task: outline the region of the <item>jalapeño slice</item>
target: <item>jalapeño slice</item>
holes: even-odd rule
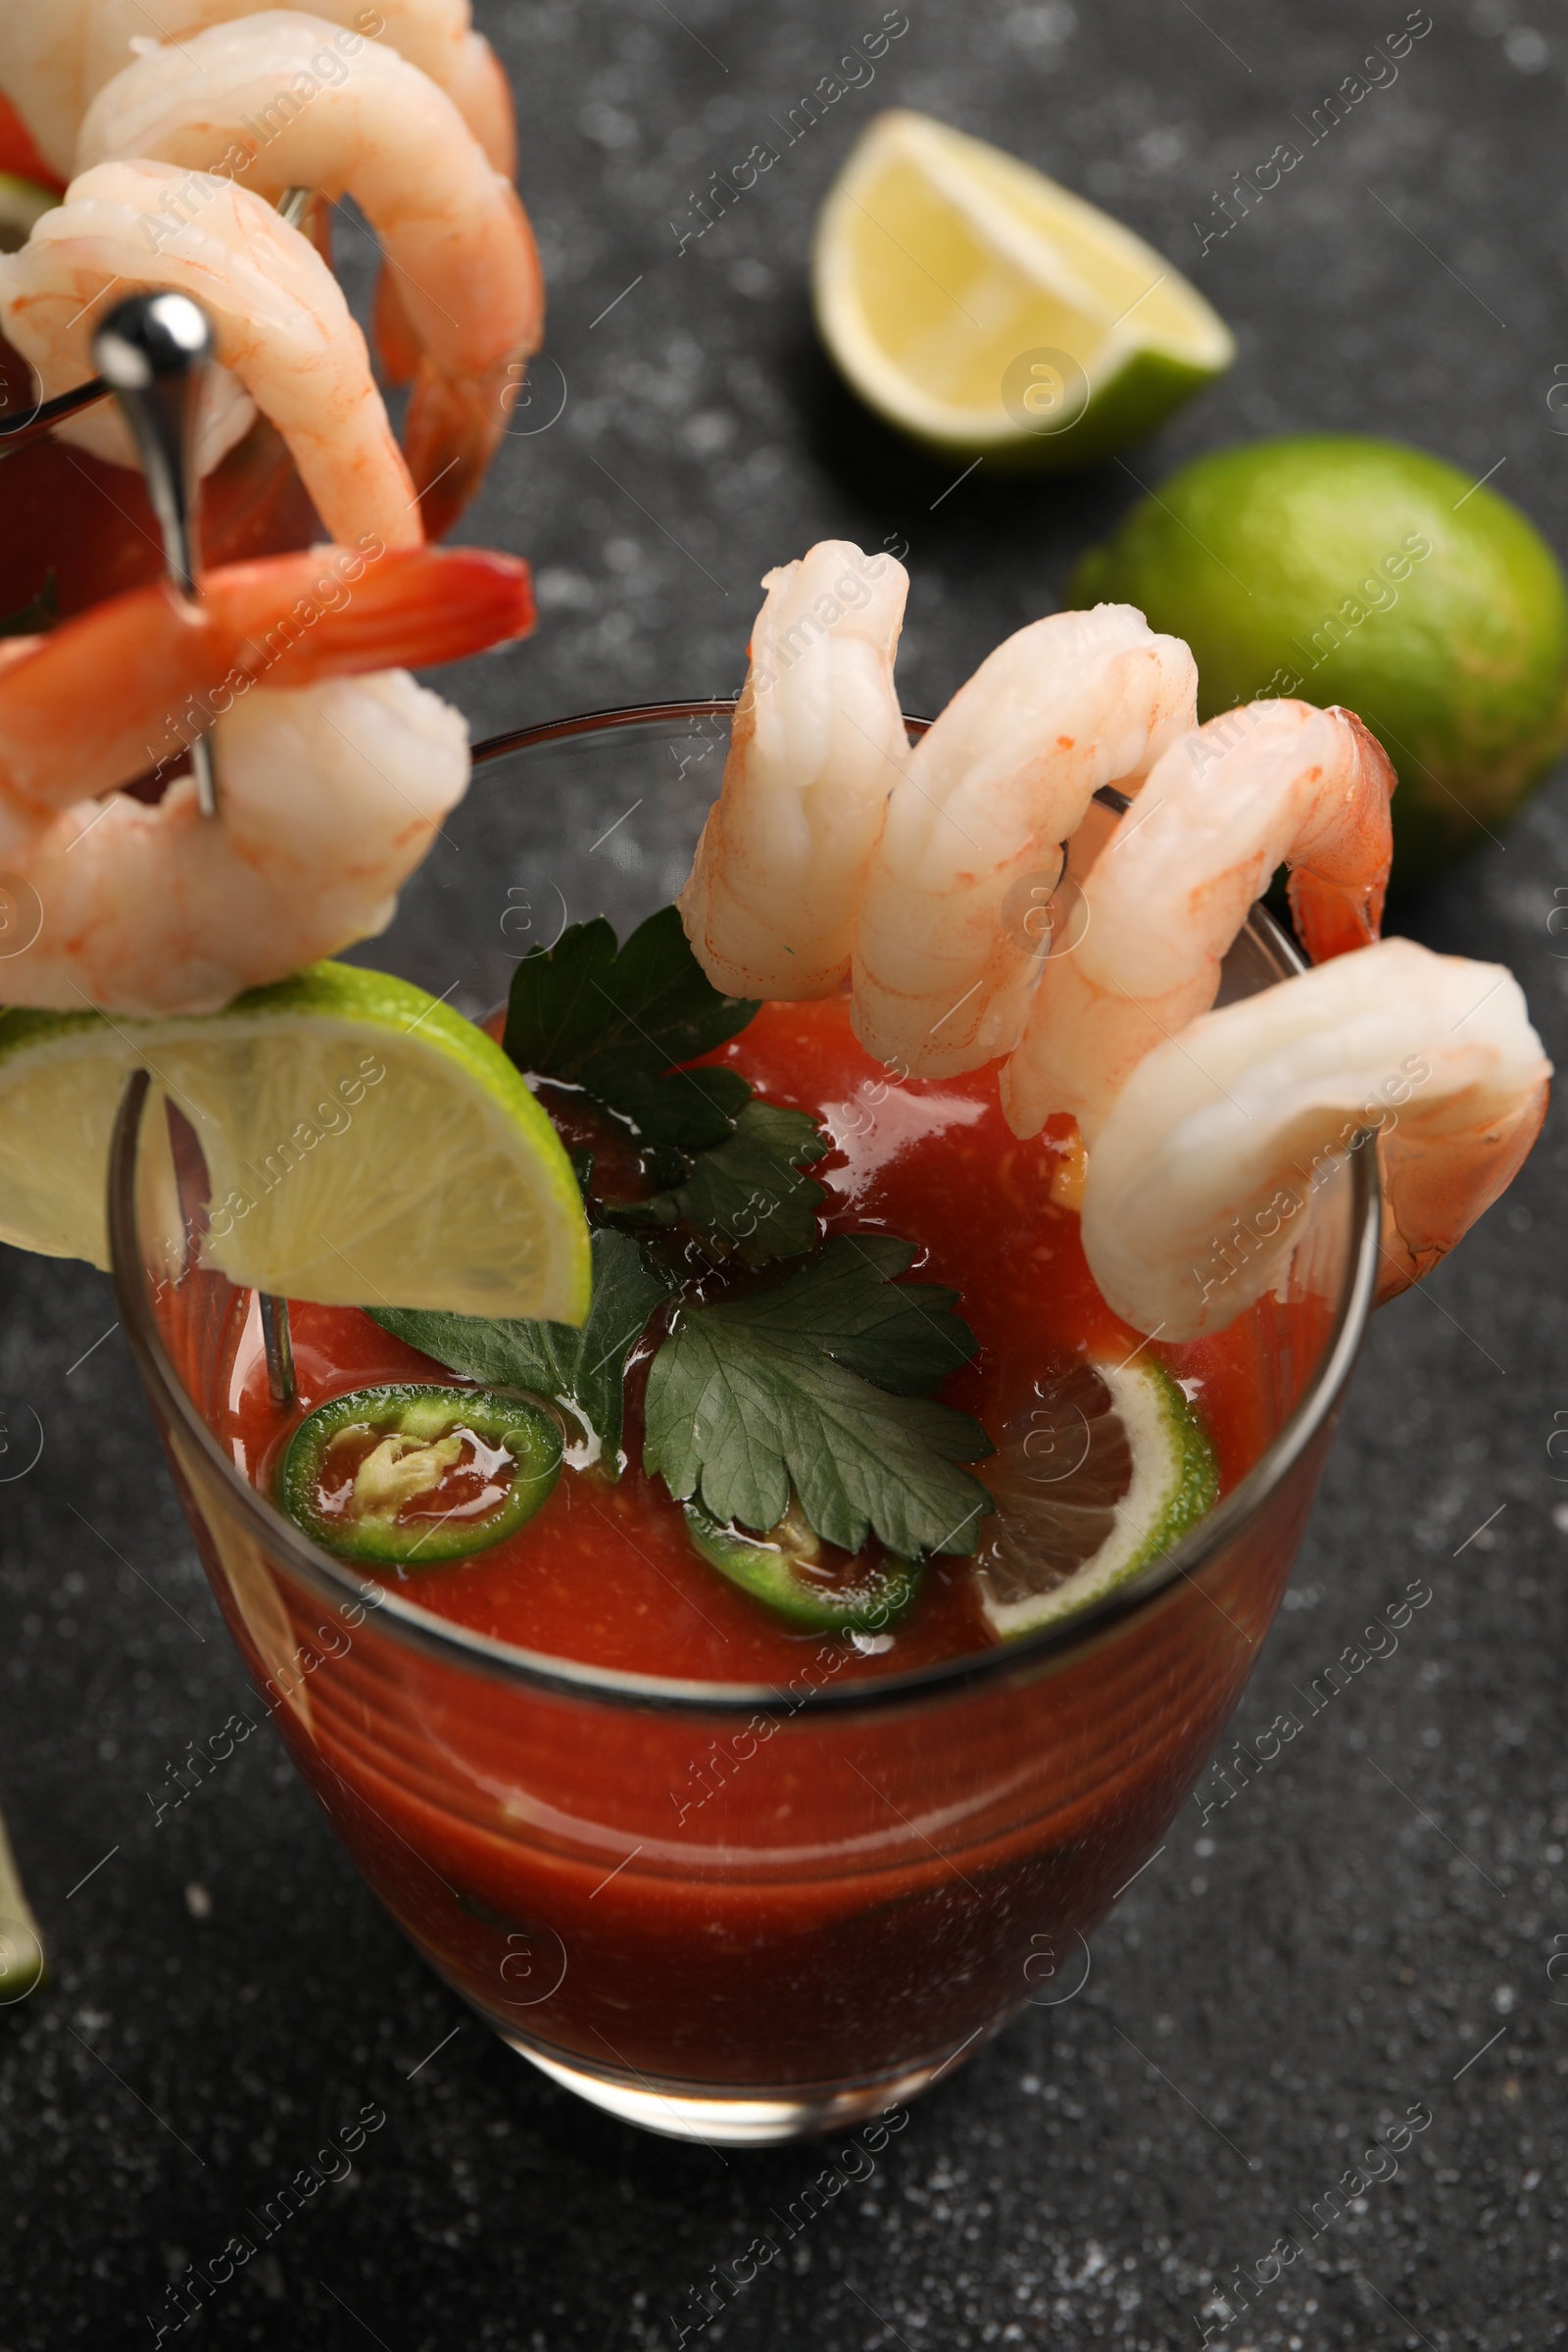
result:
[[[390,1383],[350,1392],[318,1407],[299,1425],[284,1454],[276,1480],[279,1506],[309,1537],[340,1557],[418,1569],[476,1554],[513,1535],[544,1504],[559,1478],[563,1448],[561,1425],[542,1406],[499,1390]]]
[[[720,1523],[693,1502],[683,1506],[691,1540],[703,1558],[736,1585],[804,1631],[884,1631],[909,1606],[924,1576],[923,1561],[888,1554],[870,1565],[820,1541],[793,1503],[784,1520],[763,1536]]]

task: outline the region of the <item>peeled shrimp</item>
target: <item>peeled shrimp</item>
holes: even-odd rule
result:
[[[865,867],[882,826],[888,793],[909,754],[892,679],[908,582],[903,566],[887,555],[869,559],[850,543],[827,541],[763,578],[767,596],[753,630],[748,679],[738,706],[719,798],[709,814],[690,877],[677,903],[696,951],[713,984],[738,997],[803,1000],[829,994],[849,972],[856,912]]]
[[[417,543],[422,534],[416,495],[371,374],[366,346],[334,277],[314,248],[259,197],[225,182],[156,162],[134,161],[102,165],[74,180],[62,205],[42,216],[23,249],[0,257],[0,329],[37,371],[43,397],[76,386],[95,372],[90,348],[97,315],[139,287],[174,287],[199,301],[214,325],[219,359],[197,441],[198,466],[206,473],[246,430],[256,406],[278,427],[326,529],[343,543],[370,534],[390,545]],[[63,436],[122,465],[137,462],[128,430],[111,404],[57,427]]]
[[[389,662],[452,660],[526,628],[533,614],[525,565],[475,551],[319,549],[210,573],[204,607],[193,614],[160,585],[98,607],[43,638],[7,646],[0,671],[0,867],[24,944],[0,960],[0,997],[9,1003],[142,1014],[202,1011],[386,927],[400,888],[468,781],[466,735],[462,717]],[[154,806],[105,788],[131,779],[212,725],[220,804],[217,818],[201,817],[191,778],[176,779]]]
[[[1108,606],[1049,616],[1021,630],[993,653],[955,697],[903,765],[861,893],[854,949],[853,1020],[859,1041],[879,1058],[923,1078],[968,1070],[1013,1047],[1042,965],[1030,919],[1060,877],[1063,844],[1079,825],[1095,791],[1104,784],[1134,786],[1164,748],[1193,725],[1198,672],[1184,642],[1152,633],[1132,607]]]
[[[41,155],[63,180],[71,175],[81,116],[99,89],[133,59],[140,42],[185,37],[201,27],[257,14],[256,0],[9,0],[0,17],[0,84],[28,123]],[[372,11],[356,0],[317,0],[311,13],[336,28],[382,41],[448,91],[497,169],[511,174],[515,155],[509,90],[488,43],[471,29],[469,0],[384,0]]]
[[[41,157],[62,181],[71,177],[76,133],[82,110],[82,68],[95,0],[5,0],[0,7],[0,85],[24,121]]]
[[[333,48],[338,73],[327,79],[317,69],[334,28],[310,15],[274,9],[145,51],[96,94],[81,124],[77,156],[84,167],[114,156],[151,156],[201,173],[220,169],[260,194],[275,197],[294,185],[354,197],[380,237],[385,257],[398,272],[398,303],[421,348],[405,433],[410,466],[423,492],[442,478],[441,512],[463,505],[504,432],[520,367],[542,338],[543,287],[531,230],[514,189],[495,170],[449,97],[391,48],[367,43],[349,58]]]
[[[1311,957],[1317,962],[1377,939],[1392,853],[1389,808],[1395,773],[1377,742],[1351,713],[1281,701],[1253,703],[1215,719],[1167,749],[1084,883],[1084,928],[1075,952],[1048,959],[1020,1041],[1002,1076],[1003,1106],[1016,1134],[1033,1135],[1053,1112],[1071,1112],[1091,1146],[1140,1059],[1213,1004],[1224,956],[1278,864],[1291,864],[1293,910]]]
[[[1390,939],[1200,1017],[1145,1055],[1114,1102],[1089,1157],[1080,1231],[1088,1263],[1106,1301],[1134,1327],[1175,1342],[1221,1329],[1285,1275],[1313,1193],[1362,1129],[1378,1132],[1385,1194],[1379,1296],[1390,1297],[1428,1272],[1512,1181],[1544,1118],[1550,1071],[1517,984],[1504,968],[1436,955],[1405,939]]]

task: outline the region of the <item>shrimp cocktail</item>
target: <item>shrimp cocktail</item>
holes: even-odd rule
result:
[[[1510,975],[1378,935],[1390,859],[1390,764],[1353,714],[1276,700],[1196,726],[1192,656],[1125,606],[1051,615],[1000,646],[927,729],[902,718],[893,669],[906,582],[898,563],[832,542],[768,575],[740,703],[570,720],[487,747],[462,808],[466,762],[409,687],[338,678],[398,648],[422,661],[524,626],[525,585],[498,557],[392,553],[295,657],[318,667],[247,697],[216,825],[111,799],[117,825],[171,833],[146,858],[225,858],[224,829],[250,823],[244,725],[306,759],[333,693],[387,697],[386,778],[419,808],[364,803],[364,860],[322,841],[274,896],[294,924],[258,928],[237,844],[222,924],[185,890],[176,937],[50,926],[7,966],[18,1001],[72,1009],[0,1017],[0,1152],[21,1109],[48,1148],[0,1159],[10,1237],[114,1262],[122,1314],[220,1601],[281,1736],[372,1886],[452,1985],[547,2073],[656,2131],[770,2139],[876,2110],[935,2080],[1026,2003],[1081,1985],[1092,1931],[1161,1840],[1235,1704],[1284,1589],[1367,1308],[1426,1273],[1511,1179],[1541,1123],[1549,1072]],[[42,739],[113,626],[141,669],[199,658],[135,600],[64,627],[0,677],[4,740]],[[214,665],[284,575],[258,566],[209,586],[199,660]],[[366,966],[300,962],[382,924],[438,813],[446,842]],[[1255,903],[1283,864],[1304,959]],[[12,756],[11,801],[44,795],[47,762]],[[132,756],[105,722],[100,790]]]

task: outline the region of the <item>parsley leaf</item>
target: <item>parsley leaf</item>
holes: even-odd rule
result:
[[[567,928],[552,951],[535,951],[518,964],[513,982],[503,1046],[522,1071],[579,1086],[598,1103],[629,1122],[648,1144],[697,1152],[727,1138],[752,1090],[734,1070],[678,1068],[740,1032],[757,1012],[758,1003],[721,995],[707,978],[689,945],[676,908],[671,905],[648,919],[618,949],[613,928],[603,917]]]
[[[993,1449],[978,1422],[921,1394],[976,1351],[972,1334],[951,1310],[955,1292],[893,1282],[914,1256],[910,1246],[886,1235],[838,1236],[815,1259],[773,1289],[686,1312],[652,1363],[646,1398],[645,1469],[662,1476],[677,1500],[696,1496],[714,1519],[765,1532],[784,1517],[793,1490],[809,1524],[822,1539],[856,1552],[871,1532],[900,1556],[974,1550],[979,1518],[993,1507],[984,1486],[956,1464],[981,1458]]]
[[[811,1250],[817,1239],[816,1208],[825,1196],[821,1186],[799,1170],[825,1154],[829,1147],[809,1115],[754,1100],[741,1108],[729,1139],[701,1153],[687,1180],[639,1203],[613,1205],[612,1212],[625,1224],[665,1226],[685,1222],[711,1232],[731,1244],[745,1263],[755,1266]]]
[[[378,1325],[461,1375],[484,1384],[526,1388],[548,1396],[568,1410],[597,1440],[606,1463],[616,1470],[622,1432],[623,1383],[628,1356],[666,1291],[643,1264],[636,1244],[626,1235],[602,1229],[592,1235],[592,1298],[587,1320],[579,1329],[542,1320],[494,1319],[432,1311],[388,1309],[371,1314]]]

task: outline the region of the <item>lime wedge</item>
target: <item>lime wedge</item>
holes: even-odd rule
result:
[[[37,220],[47,212],[58,206],[62,200],[59,194],[41,184],[13,173],[0,172],[0,252],[16,252],[25,245]]]
[[[121,1092],[136,1056],[126,1035],[95,1012],[70,1013],[12,1008],[0,1010],[0,1240],[43,1255],[83,1257],[102,1269],[109,1263],[105,1208],[109,1145]]]
[[[208,1164],[211,1212],[202,1257],[236,1283],[318,1303],[408,1307],[580,1323],[590,1296],[588,1238],[577,1184],[553,1126],[518,1073],[490,1037],[420,990],[377,972],[326,962],[241,997],[218,1015],[142,1022],[14,1010],[0,1015],[0,1236],[26,1248],[107,1263],[104,1210],[108,1141],[126,1071],[141,1064],[194,1129]]]
[[[8,2006],[25,1997],[42,1981],[46,1971],[46,1958],[38,1927],[21,1880],[4,1823],[0,1819],[0,2006]]]
[[[1218,1491],[1213,1446],[1182,1388],[1160,1365],[1141,1357],[1117,1367],[1080,1358],[1037,1386],[1035,1403],[1006,1427],[985,1480],[998,1506],[975,1564],[984,1610],[992,1629],[1005,1640],[1035,1630],[1101,1596],[1159,1557],[1211,1508]]]
[[[1152,429],[1183,400],[1231,366],[1236,346],[1226,324],[1166,259],[1098,209],[1005,153],[916,113],[896,110],[876,118],[858,141],[821,209],[813,253],[813,292],[819,331],[839,368],[861,398],[893,424],[944,453],[1044,469],[1086,465]]]

